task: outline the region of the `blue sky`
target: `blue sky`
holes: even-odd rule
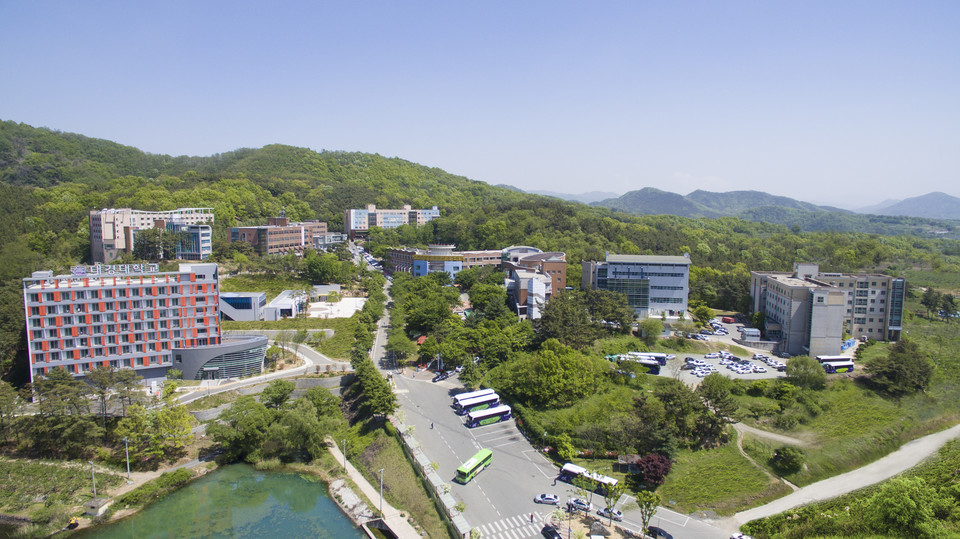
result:
[[[904,2],[496,2],[57,2],[0,0],[0,118],[113,140],[154,153],[204,155],[273,143],[395,156],[493,184],[575,193],[596,190],[621,192],[651,186],[671,191],[756,189],[818,203],[853,207],[940,190],[960,197],[960,5],[952,1]]]

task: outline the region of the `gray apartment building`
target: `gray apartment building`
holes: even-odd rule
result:
[[[607,254],[605,261],[582,261],[582,288],[587,289],[616,291],[626,295],[628,304],[639,318],[666,316],[675,317],[687,310],[689,290],[689,273],[690,259],[684,256],[638,255],[617,255]]]
[[[849,274],[820,272],[818,264],[802,263],[796,265],[793,273],[751,271],[751,293],[753,312],[765,312],[767,340],[780,341],[780,349],[791,354],[830,355],[839,353],[844,331],[856,338],[864,337],[879,340],[898,340],[902,329],[902,318],[905,283],[903,279],[879,274]]]

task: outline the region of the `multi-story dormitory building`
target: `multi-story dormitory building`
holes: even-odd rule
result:
[[[317,242],[327,245],[328,240],[327,223],[318,221],[292,222],[282,214],[280,217],[269,217],[267,225],[256,226],[236,227],[231,228],[231,241],[242,241],[251,245],[256,253],[262,256],[267,255],[294,253],[302,253],[305,248],[313,248]]]
[[[779,342],[781,350],[793,354],[823,355],[839,353],[843,331],[854,337],[881,340],[898,340],[901,334],[905,279],[878,274],[849,274],[820,272],[817,263],[796,264],[794,273],[751,271],[751,295],[754,312],[765,312],[766,339]]]
[[[405,205],[400,209],[379,209],[372,204],[363,209],[345,209],[344,226],[345,232],[351,240],[360,237],[366,237],[372,227],[377,227],[386,229],[395,228],[406,224],[420,226],[440,216],[440,211],[436,205],[429,209],[414,209],[409,205]]]
[[[109,263],[118,260],[122,254],[132,252],[137,231],[157,227],[164,227],[171,231],[183,233],[186,238],[183,245],[178,248],[178,255],[189,260],[203,260],[212,254],[212,227],[214,217],[212,208],[183,208],[167,211],[144,211],[127,208],[92,210],[89,215],[92,260],[96,263]]]
[[[266,337],[243,337],[223,343],[219,323],[217,264],[180,264],[179,271],[160,272],[155,264],[113,265],[75,266],[69,275],[54,276],[52,271],[35,272],[23,281],[23,287],[31,382],[53,368],[62,367],[76,376],[81,376],[97,367],[131,368],[146,379],[163,378],[170,367],[180,369],[186,379],[235,377],[261,372],[266,344]]]

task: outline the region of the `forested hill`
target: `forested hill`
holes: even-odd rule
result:
[[[896,235],[904,234],[931,237],[940,236],[960,238],[960,221],[949,220],[942,216],[951,214],[946,210],[936,214],[930,213],[925,217],[910,217],[905,211],[895,217],[891,212],[883,211],[884,215],[865,215],[827,206],[819,206],[789,198],[756,191],[711,192],[699,190],[683,195],[649,187],[629,192],[617,198],[595,202],[594,205],[636,214],[668,214],[692,218],[729,216],[747,220],[779,224],[807,231],[830,231],[857,232]],[[937,200],[948,206],[941,197]]]
[[[0,276],[0,372],[10,365],[21,344],[24,331],[20,279],[39,269],[65,270],[71,265],[89,260],[88,210],[109,207],[128,207],[145,210],[167,210],[182,207],[214,207],[214,260],[228,263],[235,254],[229,240],[229,226],[260,223],[284,210],[292,220],[319,219],[327,221],[333,231],[342,230],[343,209],[371,204],[394,208],[406,203],[420,208],[438,205],[442,216],[424,227],[372,232],[369,244],[374,250],[400,244],[452,243],[463,249],[496,249],[517,243],[566,252],[571,283],[577,281],[581,259],[603,259],[606,253],[692,255],[691,296],[717,308],[746,309],[749,270],[789,270],[796,261],[815,261],[828,271],[883,270],[894,272],[907,266],[957,268],[960,243],[942,238],[875,236],[857,233],[801,233],[801,229],[728,217],[695,220],[668,215],[632,215],[493,186],[399,159],[369,154],[312,150],[278,145],[228,152],[208,157],[176,157],[152,155],[111,142],[0,121]]]

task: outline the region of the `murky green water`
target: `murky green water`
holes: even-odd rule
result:
[[[236,464],[221,468],[162,498],[137,514],[117,522],[90,530],[74,537],[103,539],[122,538],[186,538],[203,537],[260,538],[264,537],[289,538],[360,538],[365,537],[340,510],[334,501],[329,498],[326,485],[292,474],[257,471],[248,465]]]

